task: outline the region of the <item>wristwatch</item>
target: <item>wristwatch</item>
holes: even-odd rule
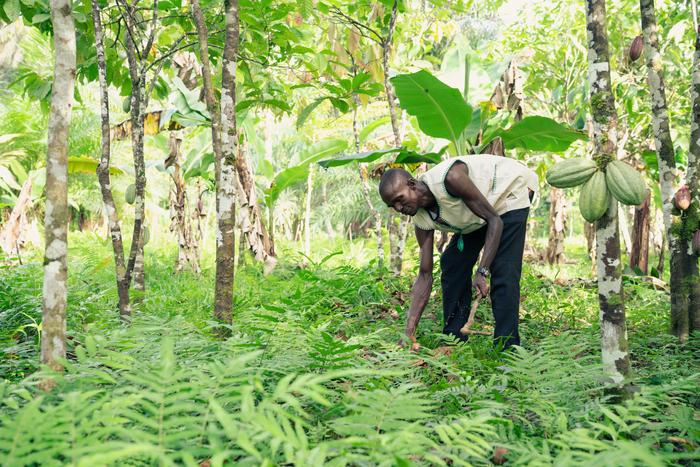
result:
[[[486,277],[490,276],[490,270],[486,267],[479,267],[476,272],[478,274],[483,275],[481,276]]]

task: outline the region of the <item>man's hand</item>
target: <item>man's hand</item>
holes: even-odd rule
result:
[[[483,297],[488,296],[489,290],[489,285],[486,279],[483,275],[477,273],[473,280],[473,287],[477,292],[477,294]]]
[[[410,351],[415,351],[419,350],[421,346],[416,340],[415,336],[412,334],[406,334],[400,338],[398,345],[403,348],[410,346]]]

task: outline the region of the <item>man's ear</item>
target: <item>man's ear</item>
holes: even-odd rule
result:
[[[411,177],[412,178],[408,178],[406,182],[408,187],[413,190],[414,189],[415,189],[417,185],[417,181],[415,178]]]

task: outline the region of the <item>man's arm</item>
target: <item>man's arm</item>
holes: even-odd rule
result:
[[[418,243],[420,247],[420,263],[418,275],[412,289],[412,298],[408,313],[405,334],[413,341],[418,323],[430,296],[433,280],[432,272],[433,270],[433,254],[434,230],[427,231],[415,228],[415,232]]]
[[[448,191],[462,200],[472,212],[487,222],[487,229],[484,247],[479,266],[489,268],[494,260],[500,241],[503,228],[503,223],[500,217],[493,207],[470,179],[467,166],[463,163],[455,163],[449,170],[445,179],[445,184]],[[474,285],[482,296],[488,295],[488,286],[484,277],[477,274]]]

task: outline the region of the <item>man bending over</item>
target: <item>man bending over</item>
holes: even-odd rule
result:
[[[467,320],[471,302],[471,288],[475,288],[478,296],[486,296],[489,292],[488,281],[490,277],[490,295],[495,322],[494,339],[506,348],[520,343],[518,328],[521,272],[527,219],[533,194],[538,188],[538,178],[534,172],[518,161],[503,157],[485,154],[455,157],[440,163],[415,179],[404,169],[396,168],[388,170],[381,177],[379,192],[384,202],[396,211],[413,217],[417,241],[420,248],[420,264],[419,273],[412,290],[412,300],[408,312],[405,334],[411,340],[415,341],[416,328],[428,300],[432,286],[434,230],[454,232],[452,239],[440,258],[444,321],[444,332],[465,340],[460,330]],[[479,265],[472,281],[473,268],[483,248]]]

